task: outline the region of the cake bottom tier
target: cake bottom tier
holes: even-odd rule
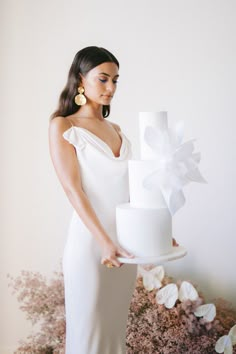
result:
[[[136,256],[141,257],[156,256],[166,254],[170,252],[172,248],[172,220],[168,208],[140,208],[131,206],[128,202],[127,204],[122,204],[116,207],[116,221],[118,242],[122,247]]]

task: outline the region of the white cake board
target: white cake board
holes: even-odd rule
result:
[[[136,257],[132,258],[118,257],[117,258],[121,263],[132,264],[158,264],[178,259],[184,257],[187,253],[187,251],[184,247],[180,246],[173,246],[171,252],[167,254],[159,256],[143,257]]]

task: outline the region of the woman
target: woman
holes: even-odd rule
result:
[[[63,267],[65,291],[66,326],[66,354],[125,354],[126,324],[129,306],[135,283],[136,273],[136,265],[122,265],[116,257],[134,257],[129,253],[119,246],[117,241],[115,215],[116,205],[129,201],[127,160],[131,158],[131,149],[130,142],[122,132],[119,126],[106,120],[110,112],[110,104],[116,90],[119,66],[117,59],[106,49],[93,46],[84,48],[77,53],[70,69],[67,84],[60,97],[58,108],[51,118],[49,129],[50,154],[58,177],[74,210],[64,251],[63,260]]]

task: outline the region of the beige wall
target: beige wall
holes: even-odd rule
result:
[[[235,155],[232,151],[236,128],[235,119],[235,81],[236,77],[235,34],[236,28],[235,19],[236,1],[207,0],[165,1],[154,0],[142,1],[64,1],[54,1],[9,0],[1,2],[1,24],[3,28],[1,47],[1,148],[2,155],[1,182],[1,302],[2,310],[0,334],[0,354],[12,353],[17,340],[28,335],[30,327],[7,286],[6,272],[17,276],[22,269],[39,271],[49,276],[58,267],[62,253],[71,209],[56,178],[49,156],[47,132],[49,115],[54,110],[58,96],[64,86],[70,64],[76,52],[84,46],[93,45],[104,46],[116,54],[121,63],[120,78],[117,95],[112,106],[111,120],[120,124],[132,141],[136,156],[138,156],[138,132],[137,119],[139,111],[168,110],[170,124],[183,118],[186,128],[186,138],[197,137],[197,146],[202,153],[201,171],[208,181],[208,185],[192,184],[186,188],[187,205],[174,216],[174,237],[188,249],[188,256],[181,260],[169,263],[166,267],[170,275],[196,282],[209,298],[222,296],[235,302],[236,285],[235,276],[235,224],[234,208],[235,200]]]

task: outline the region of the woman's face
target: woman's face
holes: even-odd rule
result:
[[[94,102],[101,105],[109,105],[116,90],[117,81],[119,76],[118,73],[118,68],[116,64],[110,62],[106,62],[97,66],[88,72],[86,76],[82,76],[82,84],[85,90],[84,94],[89,102]]]

